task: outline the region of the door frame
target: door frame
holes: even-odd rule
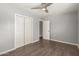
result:
[[[21,14],[16,13],[14,14],[14,48],[16,49],[16,48],[19,48],[19,47],[16,47],[16,17],[18,15],[18,16],[29,17],[29,16],[21,15]],[[32,25],[32,42],[33,42],[33,25]],[[24,41],[25,41],[25,35],[24,35]],[[24,27],[24,32],[25,32],[25,27]],[[25,26],[25,23],[24,23],[24,26]],[[25,42],[23,46],[25,45]],[[24,20],[24,21],[26,21]],[[24,33],[24,34],[26,34]],[[32,17],[31,17],[32,18]],[[33,23],[32,23],[33,24]]]
[[[50,20],[40,20],[39,22],[40,24],[40,21],[44,22],[45,21],[49,21],[49,39],[47,40],[51,40],[51,24]],[[40,32],[39,33],[38,35],[39,35],[40,38]],[[39,26],[39,30],[40,31],[40,28]]]

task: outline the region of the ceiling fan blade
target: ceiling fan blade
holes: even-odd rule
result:
[[[44,8],[46,5],[46,3],[41,3],[41,6]]]
[[[42,9],[43,8],[42,5],[37,6],[30,9]]]
[[[54,3],[42,3],[38,6],[30,9],[41,9],[44,10],[47,14],[48,12],[48,11],[47,7],[53,4]]]
[[[42,7],[38,6],[39,7],[30,8],[33,9],[42,9]]]
[[[46,7],[47,7],[53,4],[54,3],[46,3]]]

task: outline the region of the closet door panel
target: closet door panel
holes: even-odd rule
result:
[[[33,39],[33,19],[29,17],[26,17],[25,20],[25,43],[27,44],[32,43]]]
[[[16,40],[15,44],[16,48],[20,47],[24,45],[29,44],[33,42],[33,19],[30,17],[25,16],[21,16],[17,15],[16,18],[15,25],[16,23],[15,30],[15,42]]]
[[[16,33],[15,31],[16,35],[16,47],[20,47],[24,45],[24,17],[22,16],[18,16],[17,14],[16,19]]]

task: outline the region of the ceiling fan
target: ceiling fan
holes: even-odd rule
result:
[[[46,12],[47,14],[48,12],[48,11],[47,7],[53,4],[54,3],[42,3],[38,6],[30,9],[40,9]]]

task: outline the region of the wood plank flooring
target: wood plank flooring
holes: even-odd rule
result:
[[[74,45],[70,45],[62,43],[51,41],[45,40],[41,40],[35,43],[29,44],[25,46],[19,48],[15,50],[2,55],[3,56],[79,56],[79,49],[75,46]]]

